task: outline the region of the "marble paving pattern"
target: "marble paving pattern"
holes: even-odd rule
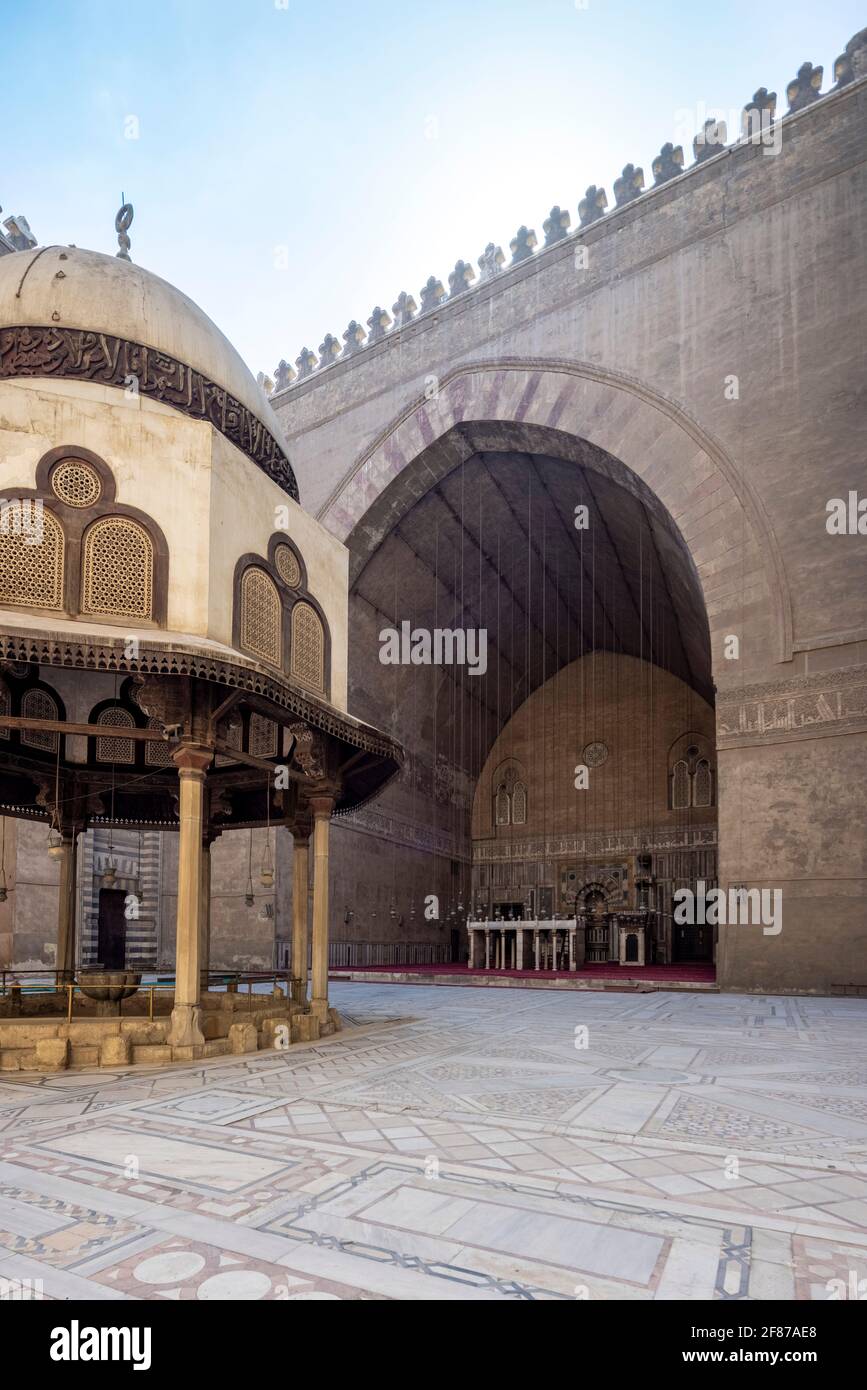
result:
[[[39,1278],[47,1298],[214,1300],[401,1299],[824,1299],[867,1295],[867,1001],[666,993],[627,995],[338,983],[332,995],[347,1024],[343,1033],[316,1044],[181,1067],[0,1077],[0,1281]]]

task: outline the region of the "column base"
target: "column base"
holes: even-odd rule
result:
[[[167,1043],[173,1048],[203,1048],[205,1040],[201,1028],[201,1011],[198,1005],[174,1005]]]
[[[338,1011],[333,1007],[329,1005],[327,1000],[316,999],[310,1001],[309,1012],[304,1017],[310,1020],[315,1020],[315,1026],[318,1030],[318,1037],[328,1036],[341,1030],[342,1024]]]

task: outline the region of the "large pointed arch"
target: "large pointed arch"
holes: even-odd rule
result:
[[[582,362],[501,359],[463,365],[441,380],[434,399],[414,398],[360,456],[320,511],[320,520],[351,547],[354,574],[422,488],[435,480],[437,466],[446,472],[462,459],[459,427],[536,427],[597,446],[648,487],[676,522],[697,569],[714,636],[750,625],[756,650],[772,648],[778,661],[791,660],[793,637],[791,601],[780,551],[759,493],[720,444],[675,402],[639,379]],[[431,446],[449,437],[441,459],[431,462]],[[720,642],[714,642],[715,668],[724,671]],[[719,578],[722,554],[729,585]]]

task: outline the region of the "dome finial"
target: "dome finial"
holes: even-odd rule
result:
[[[125,202],[125,196],[122,191],[122,205],[115,218],[115,226],[118,236],[118,242],[120,249],[116,254],[118,258],[130,261],[129,251],[131,243],[127,233],[134,217],[133,204]]]

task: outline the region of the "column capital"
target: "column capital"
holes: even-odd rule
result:
[[[214,754],[212,749],[190,744],[182,744],[171,752],[172,759],[181,775],[199,774],[203,779],[208,769],[213,760]]]
[[[336,788],[328,788],[307,796],[307,800],[315,820],[331,817],[336,799]]]

